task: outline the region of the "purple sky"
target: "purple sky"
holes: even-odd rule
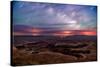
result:
[[[97,8],[96,6],[82,5],[77,5],[65,4],[61,4],[45,3],[32,2],[18,1],[14,1],[12,2],[13,10],[13,26],[14,30],[13,31],[14,35],[66,35],[64,36],[71,35],[79,35],[83,34],[87,35],[88,34],[92,35],[96,35],[97,21]]]

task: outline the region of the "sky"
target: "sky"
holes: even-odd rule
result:
[[[14,1],[12,2],[12,6],[13,10],[12,8],[13,30],[13,35],[31,35],[35,36],[42,35],[49,35],[62,36],[79,35],[96,35],[97,29],[97,7],[92,5],[80,5],[68,4],[46,3],[32,2],[18,1]]]

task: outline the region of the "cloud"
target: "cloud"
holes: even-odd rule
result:
[[[96,30],[96,24],[97,20],[96,16],[97,12],[96,11],[96,7],[94,6],[90,6],[74,5],[70,5],[60,4],[62,5],[47,3],[48,4],[44,3],[40,3],[24,2],[17,2],[13,4],[13,9],[14,7],[13,14],[13,23],[15,30],[14,28],[14,32],[23,32],[29,34],[35,34],[33,35],[38,34],[38,35],[43,34],[55,34],[53,33],[58,34],[56,33],[62,34],[62,33],[67,35],[69,33],[64,33],[64,31],[73,30]],[[23,26],[18,26],[21,25]]]
[[[47,14],[52,15],[54,14],[54,9],[51,7],[50,7],[46,10]]]

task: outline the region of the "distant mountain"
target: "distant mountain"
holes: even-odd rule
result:
[[[97,40],[97,36],[93,36],[81,35],[75,35],[71,36],[68,36],[64,37],[64,40],[91,40],[96,41]]]
[[[35,41],[40,40],[91,40],[96,41],[97,40],[97,36],[93,36],[81,35],[75,35],[62,37],[58,36],[51,36],[53,35],[47,36],[32,36],[28,35],[30,36],[14,36],[15,40],[16,38],[21,39],[25,40],[23,39],[28,40],[37,40]]]

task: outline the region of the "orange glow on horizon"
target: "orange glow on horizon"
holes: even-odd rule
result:
[[[70,36],[73,35],[72,31],[63,31],[55,33],[52,35],[58,36],[62,36],[62,37],[66,36]]]
[[[62,31],[60,32],[56,32],[59,34],[72,34],[72,31]]]
[[[42,31],[39,29],[32,29],[31,32],[36,33],[38,33]]]
[[[63,36],[67,36],[78,35],[85,35],[89,36],[96,35],[98,33],[95,31],[82,31],[78,30],[80,31],[65,31],[54,33],[53,35]],[[77,32],[78,32],[78,33],[77,34]]]
[[[91,35],[95,35],[98,34],[94,31],[84,31],[80,33],[80,34],[84,35],[89,35],[87,36]]]
[[[35,36],[42,35],[51,35],[65,37],[66,36],[79,35],[83,35],[92,36],[97,35],[97,32],[94,30],[73,30],[59,31],[52,32],[51,30],[51,32],[49,31],[51,33],[47,33],[49,32],[41,29],[33,28],[34,29],[27,30],[27,33],[23,32],[13,32],[13,35],[31,35]]]
[[[40,34],[41,30],[39,29],[35,29],[35,28],[31,30],[33,36],[41,35]]]
[[[71,34],[73,32],[69,31],[64,31],[60,33],[64,34]]]

